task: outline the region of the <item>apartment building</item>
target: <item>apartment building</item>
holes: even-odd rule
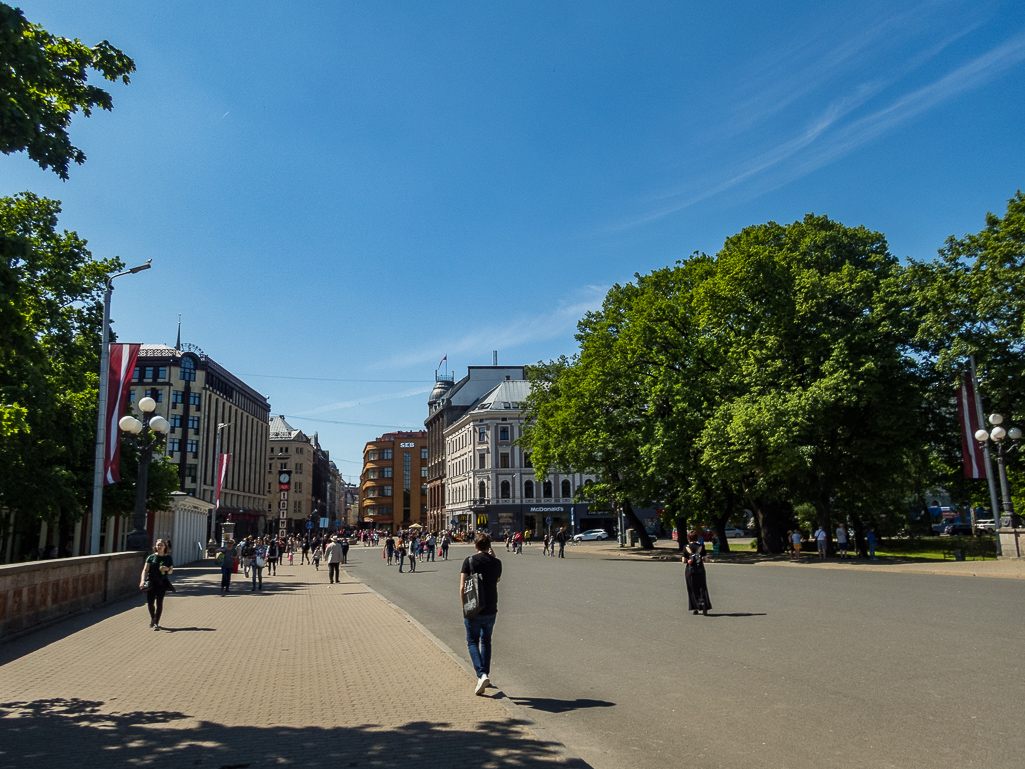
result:
[[[413,524],[427,525],[427,431],[422,431],[388,433],[365,444],[359,494],[361,526],[394,531],[407,528]]]

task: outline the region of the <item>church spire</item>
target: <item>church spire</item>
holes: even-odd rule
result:
[[[178,325],[177,338],[176,342],[175,349],[179,351],[181,350],[181,313],[179,313],[178,320]]]

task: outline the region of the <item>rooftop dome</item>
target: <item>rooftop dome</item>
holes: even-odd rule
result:
[[[453,385],[453,382],[439,379],[436,383],[430,395],[429,400],[430,405],[441,401],[449,390]]]

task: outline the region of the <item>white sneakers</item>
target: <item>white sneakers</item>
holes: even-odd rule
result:
[[[488,676],[486,674],[482,674],[478,680],[475,689],[475,694],[481,696],[490,683]]]

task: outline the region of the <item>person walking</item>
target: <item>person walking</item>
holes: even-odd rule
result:
[[[794,561],[800,561],[801,557],[801,546],[802,536],[799,530],[795,529],[791,536],[791,540],[794,553]]]
[[[281,548],[277,537],[272,536],[268,538],[267,553],[267,567],[268,575],[272,576],[276,575],[276,567],[280,556]]]
[[[300,564],[306,563],[309,557],[310,551],[310,542],[308,538],[303,538],[301,546],[301,560]]]
[[[151,620],[150,627],[159,631],[164,597],[167,591],[167,576],[173,572],[173,562],[171,556],[167,553],[164,540],[158,539],[154,545],[154,552],[145,559],[140,578],[140,590],[146,590],[148,608]]]
[[[341,562],[343,565],[347,565],[347,557],[350,546],[347,537],[342,537],[340,542],[341,556]]]
[[[329,584],[340,583],[340,567],[342,560],[342,550],[337,538],[333,536],[324,553],[325,559],[328,565],[329,575]]]
[[[837,546],[838,556],[843,559],[848,558],[848,538],[846,528],[844,524],[840,524],[836,530]]]
[[[398,563],[398,569],[399,573],[402,573],[406,552],[406,541],[401,537],[396,543],[396,559]]]
[[[433,562],[435,561],[435,557],[437,545],[437,538],[433,532],[429,534],[426,543],[426,556],[425,560]]]
[[[548,534],[543,534],[543,551],[542,555],[546,557],[549,553],[549,538]]]
[[[451,543],[451,538],[448,532],[445,532],[442,537],[441,548],[443,560],[447,561],[448,559],[449,548]]]
[[[219,554],[221,558],[220,565],[222,577],[221,584],[221,590],[222,594],[226,594],[230,588],[231,577],[234,572],[236,562],[239,556],[234,540],[228,538],[224,547],[219,549]]]
[[[251,565],[252,575],[252,586],[251,591],[262,590],[262,575],[266,560],[267,547],[261,540],[257,539],[253,547],[254,554]]]
[[[324,552],[319,545],[313,550],[312,559],[315,569],[319,571],[319,564],[324,554]]]
[[[564,527],[560,527],[555,537],[556,541],[558,544],[558,558],[564,558],[564,551],[566,542],[568,537],[565,531]]]
[[[691,531],[688,535],[688,543],[685,547],[684,554],[682,559],[685,566],[685,578],[688,594],[688,607],[696,615],[701,611],[705,616],[712,607],[708,593],[704,563],[706,557],[704,545],[699,541],[698,531]]]
[[[392,565],[395,554],[395,540],[390,533],[385,540],[385,547],[387,563],[388,565]]]
[[[820,560],[826,560],[828,541],[828,535],[821,524],[814,534],[816,540],[818,552]]]
[[[475,616],[463,618],[469,655],[477,678],[474,694],[481,695],[490,684],[490,677],[492,657],[492,638],[498,607],[498,594],[497,585],[502,575],[502,563],[494,554],[490,537],[487,533],[478,533],[474,539],[475,553],[464,560],[460,573],[460,601],[464,601],[464,591],[467,579],[474,574],[479,575],[479,589],[481,601],[481,609]]]
[[[416,564],[420,556],[416,547],[409,547],[408,554],[409,572],[412,573],[416,571]]]

